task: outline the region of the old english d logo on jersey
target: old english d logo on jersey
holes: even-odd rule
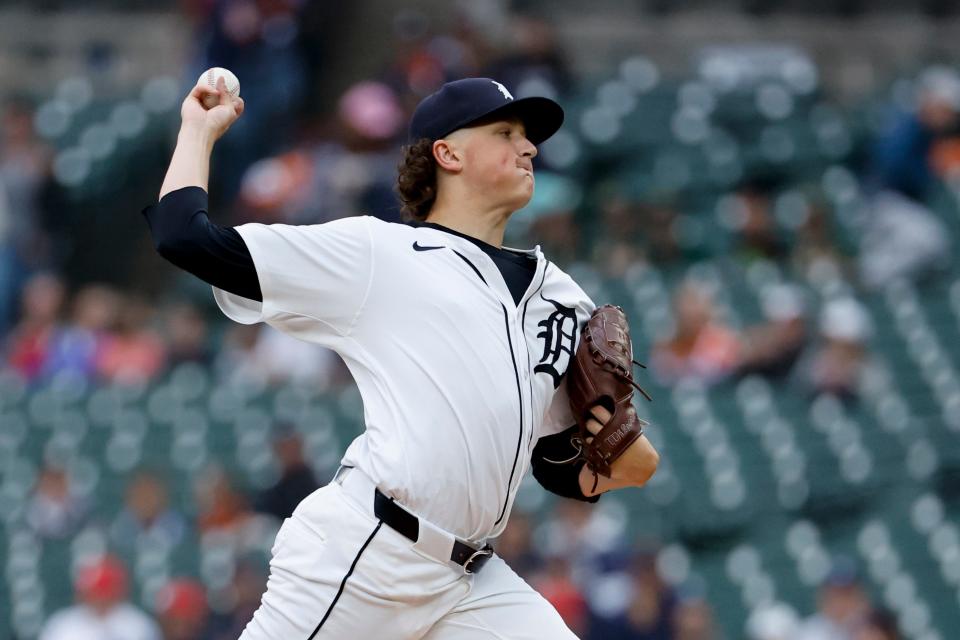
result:
[[[534,368],[535,373],[548,373],[553,379],[554,389],[559,387],[563,373],[565,373],[576,346],[577,318],[574,309],[565,306],[553,300],[547,299],[541,293],[541,298],[553,305],[556,309],[546,318],[537,324],[543,329],[537,334],[537,338],[542,338],[544,342],[544,351],[539,363]]]

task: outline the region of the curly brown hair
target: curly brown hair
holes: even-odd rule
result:
[[[436,199],[437,181],[437,165],[432,151],[433,141],[427,138],[422,138],[411,144],[403,147],[403,156],[398,168],[398,178],[396,188],[401,201],[401,214],[405,219],[420,221],[425,220]]]

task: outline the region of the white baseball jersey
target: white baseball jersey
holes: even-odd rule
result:
[[[469,239],[431,227],[396,224],[365,216],[306,226],[248,224],[237,227],[255,263],[263,298],[260,303],[214,288],[215,299],[228,317],[242,323],[264,322],[295,337],[333,349],[341,355],[355,379],[363,399],[366,429],[347,449],[342,464],[361,468],[387,494],[415,513],[464,540],[481,541],[501,533],[538,438],[574,425],[562,381],[579,337],[579,328],[588,318],[595,305],[567,274],[544,258],[539,246],[526,252],[537,257],[537,270],[523,298],[516,304],[493,260]]]

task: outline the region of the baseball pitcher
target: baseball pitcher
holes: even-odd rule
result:
[[[409,223],[397,224],[364,215],[308,226],[249,224],[227,229],[211,223],[206,213],[209,158],[215,142],[243,112],[243,100],[230,95],[221,79],[216,89],[197,86],[183,102],[180,135],[157,203],[144,210],[159,255],[211,284],[217,304],[228,317],[240,323],[264,322],[295,337],[336,350],[348,366],[363,397],[365,431],[351,443],[332,482],[304,499],[276,536],[267,591],[241,639],[557,639],[574,637],[554,609],[497,556],[488,541],[504,531],[521,480],[529,469],[545,488],[568,498],[593,501],[606,490],[645,484],[659,461],[633,408],[632,350],[626,321],[618,307],[596,307],[582,289],[537,247],[521,250],[502,247],[505,224],[533,196],[536,147],[558,130],[564,118],[560,105],[544,97],[514,98],[505,86],[488,78],[470,78],[446,84],[416,107],[399,170],[398,189]],[[218,105],[206,110],[201,101],[214,93]]]

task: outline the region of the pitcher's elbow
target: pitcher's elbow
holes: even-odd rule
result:
[[[195,251],[195,244],[188,239],[176,237],[165,237],[163,238],[154,240],[154,247],[157,254],[168,262],[178,266],[183,259]]]

